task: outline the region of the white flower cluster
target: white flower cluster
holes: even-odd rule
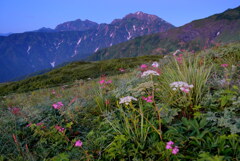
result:
[[[194,87],[192,84],[190,86],[188,83],[180,81],[176,81],[178,82],[174,82],[170,84],[170,86],[172,89],[173,90],[177,90],[179,88],[182,92],[189,93],[190,89]]]
[[[148,71],[143,72],[141,76],[142,77],[144,77],[150,75],[155,75],[159,76],[159,73],[155,71],[151,70],[146,70]]]
[[[159,66],[158,62],[153,62],[152,65],[152,67],[158,68]]]
[[[137,99],[131,96],[125,96],[127,97],[120,98],[120,100],[119,104],[121,104],[125,103],[127,105],[133,100],[137,101]]]

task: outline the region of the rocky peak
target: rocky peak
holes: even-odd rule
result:
[[[161,24],[165,24],[163,25],[167,24],[169,26],[174,27],[174,26],[157,16],[155,15],[148,14],[140,11],[133,13],[131,13],[127,15],[121,19],[117,19],[113,20],[111,24],[114,25],[119,25],[120,23],[124,23],[124,22],[128,23],[132,21],[136,22],[136,21],[148,24],[156,23]]]
[[[55,30],[58,31],[84,31],[92,29],[96,29],[98,27],[98,23],[90,21],[91,20],[86,20],[82,21],[81,19],[78,19],[74,21],[69,21],[61,24],[56,27]]]
[[[150,20],[158,19],[162,19],[158,17],[158,16],[145,13],[141,11],[137,11],[139,12],[131,13],[129,14],[124,17],[125,19],[132,18],[136,18],[142,20],[152,19]]]

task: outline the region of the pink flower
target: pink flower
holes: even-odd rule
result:
[[[175,143],[173,141],[169,141],[168,143],[167,141],[167,145],[173,145]]]
[[[105,103],[107,105],[111,104],[110,103],[110,100],[106,100]]]
[[[99,81],[100,84],[104,84],[105,82],[105,80],[103,79]]]
[[[154,97],[150,96],[146,97],[142,96],[142,99],[149,103],[153,102],[152,98]]]
[[[190,90],[188,88],[184,88],[182,91],[185,93],[189,93]]]
[[[12,107],[14,108],[9,108],[9,110],[10,110],[12,114],[16,115],[20,114],[20,108],[16,107]]]
[[[142,99],[146,101],[148,99],[146,97],[142,96]]]
[[[229,64],[221,64],[221,67],[225,67],[224,68],[229,66],[227,65]]]
[[[77,147],[82,147],[82,143],[81,140],[78,140],[76,141],[74,146]]]
[[[126,70],[122,68],[119,68],[119,69],[120,72],[124,72]]]
[[[107,81],[104,83],[108,84],[111,84],[112,82],[112,80]]]
[[[56,125],[55,127],[59,132],[63,133],[65,129],[66,128],[62,128],[61,126]]]
[[[52,105],[54,109],[59,109],[64,106],[62,102],[58,102]]]
[[[37,123],[36,126],[40,126],[44,124],[41,122],[39,123]]]
[[[178,146],[175,146],[172,150],[172,154],[176,155],[179,151]]]
[[[170,145],[166,145],[166,149],[172,149],[172,146]]]
[[[139,67],[142,69],[149,67],[145,64],[143,64]]]
[[[26,127],[30,127],[32,124],[33,123],[28,123],[30,124],[26,125]]]
[[[52,90],[52,94],[55,95],[56,94],[55,90]]]

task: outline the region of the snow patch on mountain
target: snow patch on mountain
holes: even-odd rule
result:
[[[128,30],[126,26],[125,27],[125,28],[128,34],[127,40],[130,40],[132,36],[131,35],[131,34]]]
[[[28,46],[27,52],[29,56],[30,53],[31,47],[32,46]]]
[[[98,48],[100,47],[96,48],[94,52],[96,52],[100,49]]]
[[[77,50],[75,48],[74,53],[71,57],[73,57],[77,55]]]
[[[65,40],[63,40],[60,41],[62,42],[59,42],[56,48],[57,50],[60,46],[64,41]]]
[[[53,69],[55,66],[55,61],[51,62],[50,63]]]
[[[80,38],[77,43],[78,46],[81,42],[83,40],[81,39],[83,38]]]
[[[134,24],[133,27],[134,31],[136,31],[136,26]]]

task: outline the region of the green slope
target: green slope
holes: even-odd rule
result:
[[[131,68],[135,68],[138,65],[148,62],[156,61],[162,58],[162,56],[143,56],[145,57],[127,58],[119,59],[103,61],[95,62],[77,62],[71,63],[63,67],[55,69],[47,73],[40,75],[32,77],[26,79],[21,81],[8,83],[4,84],[0,84],[0,95],[7,95],[5,94],[24,92],[30,91],[43,88],[52,87],[62,85],[66,83],[70,83],[76,80],[92,78],[96,78],[102,75],[111,75],[120,74],[119,68],[124,68],[128,72]]]

